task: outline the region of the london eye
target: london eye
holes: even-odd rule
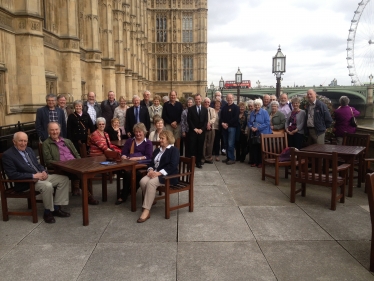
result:
[[[352,85],[361,85],[368,84],[370,75],[374,73],[374,1],[366,0],[362,0],[355,11],[350,27],[347,42],[347,66]]]

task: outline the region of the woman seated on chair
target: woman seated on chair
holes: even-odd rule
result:
[[[118,118],[113,118],[111,121],[111,126],[107,127],[105,130],[106,134],[107,132],[111,141],[121,140],[122,136],[123,133],[121,128],[120,127],[120,122]]]
[[[145,125],[142,123],[138,123],[134,125],[133,130],[135,137],[127,140],[122,150],[122,159],[132,160],[147,164],[150,162],[152,155],[153,149],[152,142],[146,139],[145,136],[147,132]],[[127,198],[130,193],[131,179],[131,175],[130,171],[123,171],[123,187],[120,198],[118,198],[115,204],[118,205],[126,201]],[[137,179],[137,188],[141,177],[141,173],[137,173],[136,177]]]
[[[112,144],[111,144],[109,136],[104,130],[106,125],[106,119],[102,117],[98,117],[96,121],[97,126],[97,130],[91,134],[90,147],[90,155],[99,155],[104,154],[104,151],[109,150],[116,151],[120,153],[121,153],[121,150],[116,146]]]
[[[161,117],[156,115],[153,119],[154,120],[154,124],[155,130],[150,132],[149,139],[151,141],[159,141],[159,135],[164,129],[164,121]]]
[[[153,153],[152,160],[146,176],[143,177],[140,181],[140,186],[142,190],[144,197],[143,206],[143,211],[137,222],[142,223],[150,218],[150,210],[153,204],[155,197],[157,187],[162,186],[165,182],[163,176],[172,175],[178,174],[179,154],[179,150],[175,147],[173,145],[175,141],[173,134],[169,131],[162,131],[159,136],[160,140],[160,148],[157,148]],[[170,184],[174,185],[178,183],[178,178],[170,179]]]

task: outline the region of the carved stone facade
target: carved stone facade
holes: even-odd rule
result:
[[[98,101],[105,99],[108,91],[113,90],[118,98],[121,94],[130,100],[134,94],[141,95],[146,88],[154,94],[165,94],[175,89],[180,97],[199,92],[204,93],[207,82],[207,1],[201,0],[0,0],[0,125],[34,120],[35,109],[45,104],[45,95],[50,92],[67,95],[68,100],[85,99],[88,91],[95,91]]]

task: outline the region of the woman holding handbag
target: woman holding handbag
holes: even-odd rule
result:
[[[248,124],[250,135],[251,146],[250,151],[250,163],[251,167],[256,167],[261,168],[262,166],[261,134],[271,134],[272,132],[270,125],[270,120],[269,115],[267,111],[261,108],[263,104],[262,99],[255,99],[254,104],[254,110],[251,112]]]
[[[80,99],[73,102],[75,112],[68,116],[67,125],[67,138],[72,141],[78,153],[80,150],[78,141],[79,142],[87,144],[87,140],[89,136],[95,129],[91,119],[88,113],[83,112],[83,103]]]
[[[301,149],[303,144],[304,138],[304,126],[306,115],[305,111],[300,109],[300,100],[297,96],[291,100],[293,110],[288,114],[286,121],[286,131],[288,139],[288,146],[290,147],[294,147],[298,149]]]
[[[355,109],[356,108],[351,107],[348,105],[350,101],[348,97],[346,96],[341,96],[339,100],[340,105],[339,108],[335,110],[333,116],[335,120],[334,132],[337,140],[337,144],[341,145],[343,141],[344,133],[345,132],[354,134],[356,131],[355,120],[354,118],[360,115],[360,112]]]

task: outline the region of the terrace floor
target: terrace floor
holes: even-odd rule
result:
[[[109,185],[108,202],[102,202],[97,206],[89,206],[90,225],[86,227],[82,226],[81,197],[72,197],[66,209],[71,212],[71,218],[56,218],[56,224],[48,225],[42,220],[43,206],[39,204],[39,223],[33,224],[30,217],[19,217],[11,216],[8,222],[0,221],[0,272],[2,281],[11,280],[147,280],[288,280],[374,280],[373,274],[368,271],[371,233],[370,217],[367,198],[363,188],[354,188],[353,198],[346,198],[346,203],[337,205],[337,211],[330,211],[330,192],[326,187],[309,186],[305,199],[298,195],[294,204],[289,202],[290,181],[281,177],[280,185],[276,187],[270,179],[261,181],[261,170],[243,163],[227,166],[219,161],[212,165],[206,164],[195,172],[195,210],[191,214],[187,208],[172,212],[169,220],[164,219],[164,202],[159,202],[151,209],[151,218],[143,224],[135,223],[141,211],[141,192],[137,193],[138,211],[133,214],[130,210],[130,202],[115,207],[115,184]],[[26,206],[26,201],[10,201],[10,206]],[[187,194],[173,196],[172,201],[187,200]],[[100,186],[97,182],[95,188],[96,198],[101,199]]]

